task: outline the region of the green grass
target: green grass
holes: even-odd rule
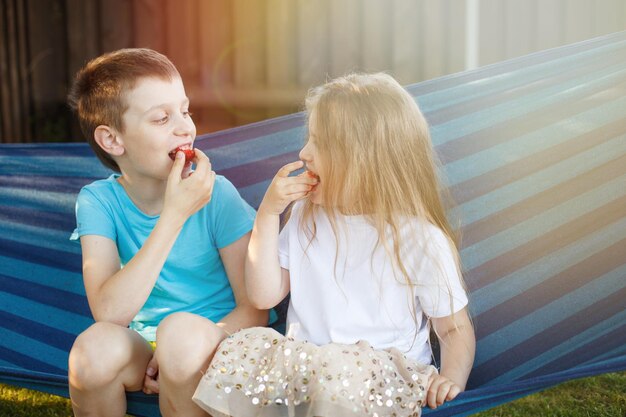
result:
[[[46,394],[21,388],[16,388],[8,385],[0,384],[0,416],[23,417],[49,417],[72,416],[71,406],[69,400],[61,397]]]
[[[525,397],[508,404],[500,406],[484,412],[476,414],[476,417],[517,417],[538,416],[561,417],[626,417],[626,372],[619,372],[567,382],[539,393]]]
[[[626,372],[618,372],[579,380],[571,381],[537,394],[532,395],[475,415],[477,417],[594,417],[626,417]],[[72,415],[70,403],[68,399],[0,384],[0,416],[23,417],[67,417]]]

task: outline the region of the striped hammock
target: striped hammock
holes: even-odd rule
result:
[[[626,369],[626,31],[492,65],[475,70],[409,86],[430,123],[436,150],[443,162],[443,172],[458,205],[450,215],[462,219],[463,242],[461,252],[477,336],[477,354],[468,389],[454,401],[426,414],[440,416],[467,415],[574,378]],[[75,336],[92,323],[82,284],[80,246],[67,240],[75,226],[74,201],[81,186],[108,175],[86,144],[0,145],[0,381],[67,396],[67,357]],[[282,164],[296,159],[303,142],[303,114],[296,114],[197,138],[197,146],[209,154],[217,172],[229,178],[252,205],[257,207],[271,178]],[[129,393],[129,413],[141,416],[159,415],[156,397]]]

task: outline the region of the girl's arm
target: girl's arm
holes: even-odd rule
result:
[[[460,392],[464,390],[473,364],[475,351],[475,334],[466,307],[453,315],[445,317],[431,319],[436,334],[439,340],[441,355],[441,373],[433,378],[428,390],[427,403],[431,408],[435,408],[447,401],[454,399]]]
[[[278,259],[279,215],[266,212],[262,204],[259,208],[252,231],[245,264],[245,278],[247,293],[251,302],[256,308],[267,309],[276,306],[287,294],[290,288],[288,271],[281,268]]]
[[[270,185],[258,210],[251,236],[245,263],[245,279],[248,297],[253,306],[260,309],[266,309],[274,307],[289,293],[289,272],[281,268],[278,259],[278,243],[280,215],[291,202],[306,197],[317,180],[306,176],[289,177],[290,173],[303,167],[303,162],[298,161],[283,166],[278,172]]]
[[[225,329],[227,333],[231,334],[243,328],[267,325],[269,315],[267,310],[254,308],[248,298],[244,281],[244,264],[248,245],[250,238],[250,233],[248,233],[233,243],[219,250],[229,281],[235,297],[236,307],[217,324]]]
[[[157,223],[139,251],[135,255],[124,267],[120,269],[120,259],[116,244],[111,239],[94,235],[81,236],[81,245],[83,256],[83,271],[86,293],[91,311],[96,321],[105,321],[127,326],[141,309],[151,292],[166,260],[186,220],[194,213],[207,204],[211,197],[215,178],[208,157],[196,149],[197,169],[191,177],[181,179],[185,158],[182,152],[178,153],[167,183],[164,200],[164,207]]]

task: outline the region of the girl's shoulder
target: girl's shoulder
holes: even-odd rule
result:
[[[435,251],[443,250],[448,251],[451,249],[450,244],[450,240],[443,230],[438,226],[423,218],[414,217],[409,219],[405,219],[401,224],[401,234],[405,242],[412,246],[418,246],[424,248],[431,249]]]

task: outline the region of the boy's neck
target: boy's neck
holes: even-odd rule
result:
[[[148,215],[154,216],[160,214],[163,208],[164,198],[167,182],[155,179],[135,179],[123,173],[117,180],[123,187],[130,198],[140,211]]]

